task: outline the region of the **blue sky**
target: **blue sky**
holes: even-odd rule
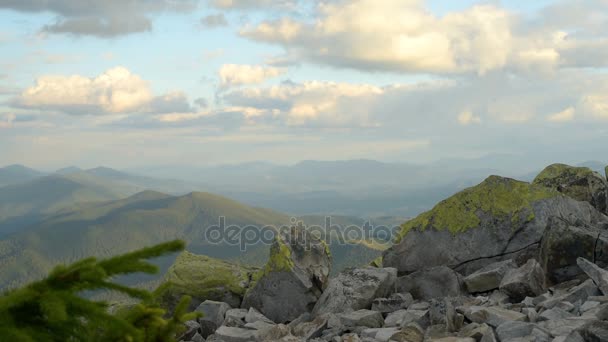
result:
[[[602,160],[608,135],[608,36],[608,4],[596,0],[548,1],[296,0],[190,0],[112,1],[84,3],[76,0],[59,0],[51,2],[0,0],[0,165],[18,163],[49,168],[67,165],[128,167],[177,163],[216,164],[263,160],[289,164],[304,159],[335,159],[366,158],[394,161],[422,162],[444,158],[473,158],[489,154],[506,153],[529,156],[531,160],[559,158],[564,161]]]

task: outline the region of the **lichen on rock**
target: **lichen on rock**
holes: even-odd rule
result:
[[[488,214],[501,219],[508,217],[515,221],[522,219],[529,221],[535,217],[531,209],[531,204],[536,201],[560,195],[556,191],[537,185],[498,176],[491,176],[478,185],[466,189],[439,203],[432,209],[403,224],[396,241],[398,242],[412,229],[423,231],[431,227],[437,230],[449,230],[453,235],[479,226],[481,222],[480,214]],[[525,211],[525,216],[520,215]]]
[[[235,264],[203,255],[198,255],[185,251],[179,255],[164,277],[162,283],[154,293],[155,298],[163,307],[172,308],[183,295],[190,295],[193,299],[191,306],[195,307],[205,300],[211,300],[227,302],[232,306],[238,307],[251,281],[252,275],[260,269]]]

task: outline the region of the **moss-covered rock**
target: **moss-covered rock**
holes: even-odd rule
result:
[[[439,203],[431,210],[420,215],[402,226],[395,244],[383,253],[383,267],[396,267],[402,273],[411,273],[427,267],[447,266],[467,275],[493,262],[509,259],[513,259],[517,262],[524,262],[528,259],[538,257],[539,245],[550,217],[575,217],[587,224],[593,225],[607,218],[588,203],[577,201],[563,195],[558,191],[539,184],[533,184],[496,176],[491,176],[478,185],[464,190]]]
[[[397,243],[412,229],[423,231],[429,228],[440,230],[447,230],[453,235],[481,225],[481,215],[489,215],[497,219],[510,219],[515,223],[521,220],[533,220],[532,202],[556,196],[557,192],[538,186],[508,178],[496,176],[490,176],[479,185],[466,189],[439,203],[434,208],[403,224],[397,239]]]
[[[595,208],[604,213],[608,213],[608,183],[604,177],[588,168],[584,167],[575,167],[563,164],[553,164],[544,169],[534,180],[533,184],[541,185],[553,189],[577,200],[591,203]]]
[[[161,284],[154,293],[155,299],[164,307],[173,309],[183,295],[188,295],[192,297],[191,307],[195,308],[202,302],[206,300],[223,301],[234,307],[239,306],[246,291],[249,287],[253,276],[260,269],[235,264],[201,255],[197,255],[189,252],[184,252],[177,257],[175,262],[166,273]]]
[[[304,229],[293,228],[286,232],[277,234],[276,239],[271,248],[269,260],[265,267],[253,277],[255,282],[247,292],[243,300],[242,307],[247,308],[253,307],[275,322],[285,322],[290,321],[311,310],[317,300],[321,295],[328,283],[328,279],[331,268],[331,258],[327,244]]]

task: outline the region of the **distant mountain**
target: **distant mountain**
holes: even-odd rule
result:
[[[54,172],[55,174],[64,175],[65,175],[82,171],[82,169],[78,167],[73,166],[69,166],[69,167],[62,168]]]
[[[8,185],[16,184],[26,182],[42,176],[45,174],[41,172],[21,165],[11,165],[1,168],[0,169],[0,187]]]
[[[73,177],[69,175],[52,175],[35,179],[28,182],[11,185],[0,188],[0,235],[15,231],[24,226],[38,221],[59,211],[71,209],[85,205],[90,202],[95,202],[113,200],[128,196],[136,189],[129,189],[91,177]]]
[[[290,216],[267,209],[251,207],[218,195],[196,192],[181,196],[172,196],[152,191],[146,191],[124,199],[92,205],[57,215],[6,237],[0,241],[0,288],[10,287],[42,276],[56,263],[65,263],[89,256],[105,257],[176,238],[184,239],[189,242],[188,251],[223,259],[238,260],[246,264],[261,265],[267,260],[269,245],[255,244],[244,251],[237,245],[208,243],[204,236],[205,231],[211,226],[218,224],[219,217],[225,217],[226,226],[235,225],[242,227],[253,225],[259,227],[270,225],[277,227],[293,224]],[[335,246],[337,255],[348,256],[348,260],[337,261],[340,266],[365,263],[379,255],[380,251],[361,245]],[[335,224],[360,224],[362,220],[351,218],[336,218]],[[317,217],[306,217],[305,222],[321,223],[324,219]],[[382,218],[382,222],[396,222],[388,218]],[[170,266],[170,260],[163,264]]]

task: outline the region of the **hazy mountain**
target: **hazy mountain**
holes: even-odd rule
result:
[[[83,171],[81,168],[73,166],[69,166],[69,167],[62,168],[54,172],[55,174],[64,175],[79,172]]]
[[[44,175],[45,174],[41,172],[21,165],[12,165],[0,168],[0,187],[8,185],[21,183],[29,181]]]
[[[208,243],[203,234],[209,226],[218,224],[218,219],[221,215],[226,218],[226,226],[233,225],[241,226],[254,225],[260,227],[268,225],[279,226],[292,224],[291,217],[271,210],[250,207],[224,197],[207,193],[193,193],[176,197],[152,191],[146,191],[128,198],[87,207],[58,215],[13,234],[0,241],[0,288],[16,285],[42,276],[55,264],[69,262],[88,256],[109,256],[168,240],[179,238],[189,242],[188,249],[196,253],[204,254],[219,258],[241,260],[250,264],[262,264],[267,259],[269,245],[250,246],[245,253],[236,245],[214,245]],[[351,246],[350,248],[369,250],[368,254],[359,253],[365,260],[350,257],[351,262],[366,262],[369,256],[376,256],[380,252],[364,246]],[[349,247],[340,247],[341,255],[349,255]],[[346,222],[357,222],[351,219],[337,219]],[[317,223],[322,219],[315,218]]]

